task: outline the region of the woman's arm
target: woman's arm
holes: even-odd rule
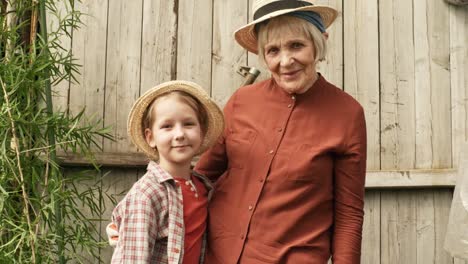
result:
[[[361,106],[351,119],[352,121],[350,127],[347,133],[348,141],[345,152],[335,160],[334,173],[334,195],[335,199],[334,220],[334,229],[332,245],[332,257],[333,263],[339,264],[348,263],[353,264],[360,263],[362,233],[364,198],[364,193],[366,162],[366,129],[364,113]]]
[[[224,114],[225,124],[224,130],[222,134],[219,138],[215,145],[206,151],[200,158],[196,165],[194,170],[201,174],[207,176],[213,183],[227,170],[228,164],[228,158],[226,152],[226,146],[225,141],[230,132],[233,112],[236,93],[234,93],[229,100],[223,110]]]

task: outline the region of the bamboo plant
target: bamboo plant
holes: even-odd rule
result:
[[[61,46],[63,38],[71,38],[71,31],[79,29],[81,14],[74,9],[74,0],[62,0],[69,8],[66,14],[61,16],[54,0],[0,0],[0,215],[0,263],[65,263],[69,261],[85,263],[90,261],[85,256],[92,257],[94,262],[99,261],[99,249],[105,245],[99,234],[99,225],[100,217],[104,209],[102,200],[105,194],[95,176],[100,174],[98,166],[91,167],[92,171],[65,170],[56,156],[57,150],[88,156],[92,160],[92,150],[98,149],[103,138],[110,138],[109,130],[103,127],[100,121],[93,121],[85,116],[84,110],[74,115],[65,110],[53,110],[53,88],[62,81],[69,82],[75,81],[80,69],[72,57],[72,52]],[[52,16],[57,22],[55,28],[47,29],[47,18]],[[86,185],[86,181],[96,183]]]

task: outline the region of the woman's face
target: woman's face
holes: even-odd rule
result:
[[[282,30],[282,32],[269,40],[264,47],[264,55],[267,66],[277,84],[287,92],[299,94],[306,92],[313,84],[317,78],[314,43],[307,37],[302,34],[295,33],[290,31]]]

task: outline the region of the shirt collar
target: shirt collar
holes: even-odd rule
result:
[[[147,167],[147,171],[153,174],[158,182],[158,183],[162,183],[168,181],[174,181],[174,178],[167,172],[159,166],[160,165],[153,161],[150,161]]]
[[[322,87],[326,81],[324,77],[318,72],[317,71],[318,76],[317,80],[314,83],[307,91],[301,94],[290,94],[285,91],[275,82],[274,78],[271,78],[270,80],[272,89],[273,91],[279,99],[285,102],[289,102],[290,99],[293,95],[296,99],[300,100],[299,99],[303,100],[304,99],[312,96],[319,91],[321,86]]]

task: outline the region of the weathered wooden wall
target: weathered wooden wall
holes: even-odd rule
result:
[[[442,0],[397,0],[389,1],[367,0],[320,0],[316,3],[334,6],[341,13],[329,32],[329,54],[320,67],[322,74],[329,80],[359,100],[365,109],[368,133],[368,151],[369,187],[422,186],[440,188],[411,189],[403,188],[381,189],[368,189],[366,196],[362,263],[465,263],[449,256],[442,247],[451,199],[452,189],[439,187],[454,185],[453,171],[447,170],[447,178],[439,169],[456,169],[460,143],[468,139],[468,7],[450,6]],[[117,142],[103,141],[104,161],[112,152],[114,163],[133,163],[135,149],[126,138],[126,119],[130,106],[139,95],[156,84],[173,79],[191,80],[201,84],[222,107],[244,78],[236,73],[239,66],[255,66],[263,71],[259,79],[267,78],[267,72],[254,55],[248,54],[233,40],[233,31],[251,19],[250,8],[252,0],[175,0],[171,1],[127,0],[98,1],[82,0],[77,7],[86,14],[82,28],[73,33],[73,40],[64,40],[64,46],[71,48],[79,63],[83,65],[79,83],[64,83],[57,87],[56,106],[75,112],[85,106],[87,113],[103,119],[106,126],[112,126]],[[111,195],[127,190],[142,173],[141,169],[111,167],[111,173],[103,180]],[[105,249],[100,257],[107,262],[113,250]],[[104,219],[109,219],[112,206],[108,201]],[[426,176],[427,181],[414,179],[412,174]]]

